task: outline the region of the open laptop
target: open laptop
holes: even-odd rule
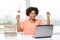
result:
[[[36,31],[34,37],[37,38],[48,38],[52,36],[53,32],[53,25],[37,25],[36,27]]]

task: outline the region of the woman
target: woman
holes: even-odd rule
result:
[[[35,33],[35,29],[36,25],[44,25],[44,23],[41,19],[37,19],[35,18],[38,14],[39,11],[38,8],[34,7],[30,7],[26,9],[26,15],[30,18],[28,19],[23,21],[22,25],[20,27],[20,19],[19,21],[20,17],[20,16],[17,15],[16,17],[17,21],[17,26],[18,32],[23,31],[24,35],[34,35]],[[47,25],[51,24],[50,23],[50,13],[48,11],[46,17],[47,15]]]

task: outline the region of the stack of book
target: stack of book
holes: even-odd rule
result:
[[[5,25],[4,28],[5,29],[4,32],[5,36],[16,36],[17,34],[17,29],[16,25]]]

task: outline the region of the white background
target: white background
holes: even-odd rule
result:
[[[30,6],[38,7],[39,11],[39,13],[41,16],[42,14],[45,19],[46,17],[46,13],[48,10],[51,14],[51,19],[59,20],[60,18],[60,0],[31,0],[30,2]]]
[[[24,16],[25,14],[25,7],[26,9],[25,4],[26,6],[25,0],[0,0],[0,18],[3,18],[7,15],[9,15],[13,18],[15,18],[18,13],[16,12],[19,10],[22,12],[20,14]]]

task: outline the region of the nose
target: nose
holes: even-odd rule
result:
[[[35,14],[33,14],[33,17],[35,17]]]
[[[35,16],[35,13],[33,13],[33,16]]]

